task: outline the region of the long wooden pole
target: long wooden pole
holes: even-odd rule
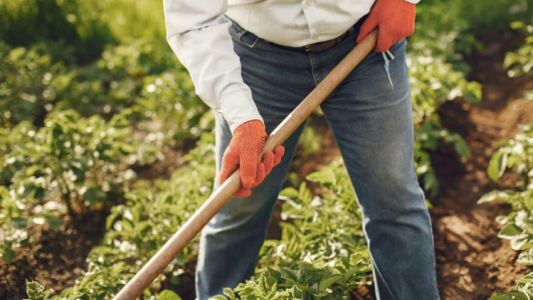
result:
[[[133,300],[140,296],[143,292],[168,265],[198,234],[207,223],[213,218],[241,187],[239,170],[237,170],[210,197],[193,215],[140,270],[112,300]],[[265,152],[271,151],[277,146],[282,144],[311,114],[360,62],[374,47],[377,39],[378,31],[374,30],[343,59],[328,75],[294,110],[270,135],[260,156],[260,160]]]

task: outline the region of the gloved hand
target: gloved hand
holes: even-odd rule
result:
[[[386,52],[395,43],[413,34],[415,27],[415,21],[416,11],[415,4],[408,2],[405,0],[378,0],[361,27],[357,42],[360,43],[371,31],[377,27],[379,27],[379,32],[377,44],[374,50],[378,52]]]
[[[279,164],[284,153],[284,146],[277,146],[274,150],[264,154],[262,162],[258,163],[258,157],[264,147],[267,137],[264,125],[260,120],[252,120],[244,123],[237,127],[223,157],[220,178],[221,185],[226,181],[233,172],[240,168],[240,172],[242,187],[234,196],[237,197],[248,197],[251,193],[251,189],[261,183],[270,172],[275,165]]]

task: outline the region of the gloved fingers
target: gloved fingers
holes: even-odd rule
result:
[[[270,151],[264,154],[262,163],[264,164],[265,174],[268,175],[271,171],[274,165],[274,160],[275,156],[274,152]]]
[[[241,183],[244,188],[252,188],[256,179],[258,155],[256,147],[250,147],[246,150],[251,152],[247,155],[240,155],[240,169]]]
[[[283,146],[279,145],[274,150],[274,166],[278,165],[280,163],[283,156],[285,152],[285,150]]]
[[[223,158],[222,160],[222,164],[219,181],[221,186],[238,168],[239,166],[239,156],[235,154],[231,153],[227,153]]]
[[[251,195],[251,189],[245,188],[240,188],[234,195],[234,197],[238,197],[236,198],[243,197],[247,197]]]
[[[263,163],[258,163],[256,177],[254,185],[254,187],[260,184],[265,178],[267,174],[266,175],[265,164]]]
[[[374,50],[377,52],[384,52],[388,50],[389,50],[393,43],[392,42],[390,38],[386,29],[381,29],[380,27],[380,29],[376,46]]]
[[[359,43],[373,30],[377,27],[378,27],[378,22],[377,24],[378,19],[372,15],[372,12],[371,14],[365,21],[361,27],[360,30],[357,40],[357,43]]]

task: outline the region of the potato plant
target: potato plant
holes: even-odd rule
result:
[[[512,77],[524,75],[533,76],[533,20],[530,21],[532,22],[528,25],[522,22],[515,22],[511,24],[512,28],[521,32],[526,35],[525,42],[523,46],[515,52],[511,52],[507,53],[504,63],[504,66],[509,69],[508,74]],[[525,92],[526,99],[533,100],[533,91],[530,90]]]
[[[101,209],[107,200],[120,198],[129,189],[129,185],[136,176],[130,165],[150,163],[163,158],[156,141],[150,139],[150,145],[133,138],[127,110],[107,122],[98,116],[83,118],[73,111],[55,110],[44,121],[45,127],[37,128],[24,122],[11,129],[0,131],[0,139],[3,143],[0,149],[0,180],[5,182],[0,196],[2,209],[0,219],[5,236],[2,245],[4,259],[8,260],[12,255],[11,247],[24,244],[21,241],[14,243],[12,239],[24,235],[29,221],[39,225],[46,222],[52,229],[58,229],[62,222],[60,217],[65,211],[73,217],[90,209]]]
[[[192,138],[197,138],[203,133],[214,127],[214,116],[207,106],[204,104],[194,92],[194,86],[188,74],[182,70],[171,71],[156,75],[144,77],[143,82],[143,88],[132,108],[140,122],[136,125],[139,129],[149,131],[156,131],[163,134],[168,144],[176,144]]]
[[[23,300],[81,300],[89,299],[87,295],[80,292],[72,292],[71,289],[66,289],[59,295],[54,295],[54,290],[52,289],[47,290],[41,285],[37,282],[26,282],[26,290],[28,298]],[[155,295],[145,298],[148,300],[182,300],[182,298],[174,292],[170,290],[163,290]]]
[[[481,49],[480,44],[468,31],[472,25],[456,16],[462,12],[456,8],[460,4],[452,6],[448,3],[437,1],[421,2],[418,6],[417,21],[422,25],[417,27],[416,33],[408,39],[407,63],[410,77],[411,94],[413,105],[413,119],[415,126],[415,162],[417,174],[422,180],[424,190],[435,196],[440,188],[431,163],[429,153],[438,150],[439,142],[450,143],[460,159],[465,159],[470,153],[465,141],[461,136],[444,128],[437,113],[440,106],[444,103],[461,97],[471,102],[478,102],[481,98],[481,84],[465,79],[469,69],[464,61],[461,53],[470,53],[475,49]],[[451,11],[450,15],[442,16],[442,10]]]
[[[533,124],[528,125],[519,125],[520,132],[513,139],[500,141],[498,150],[493,154],[487,171],[488,175],[493,181],[497,181],[506,171],[513,168],[519,179],[513,189],[492,191],[482,197],[477,203],[501,202],[509,204],[513,210],[507,215],[498,217],[496,221],[503,227],[498,234],[500,238],[509,240],[512,250],[521,251],[516,262],[524,265],[533,266]],[[533,295],[533,275],[530,274],[516,281],[517,285],[515,289],[506,293],[493,296],[488,300],[530,299]]]
[[[63,82],[68,76],[65,66],[61,63],[54,63],[43,47],[36,46],[28,49],[20,47],[18,48],[13,48],[0,41],[0,127],[10,127],[24,121],[39,122],[36,118],[51,109],[54,100],[57,94],[61,94],[65,89]]]
[[[134,188],[126,194],[126,203],[112,207],[106,225],[108,230],[101,243],[90,252],[87,259],[89,263],[88,270],[77,280],[75,285],[62,293],[61,296],[67,298],[74,293],[81,293],[85,296],[80,298],[84,300],[95,299],[111,299],[126,283],[164,244],[210,195],[214,178],[214,158],[213,135],[204,134],[197,147],[184,157],[186,165],[176,171],[169,181],[157,180],[153,185],[146,181],[139,181]],[[184,273],[184,267],[196,254],[197,242],[191,244],[179,254],[160,277],[152,284],[152,288],[145,291],[145,299],[180,299],[178,298],[165,298],[167,293],[156,297],[156,293],[160,288],[161,281],[166,280],[178,285],[180,275]]]
[[[281,216],[284,221],[291,221],[282,223],[282,240],[267,240],[260,251],[260,260],[255,277],[233,289],[225,289],[224,295],[220,295],[215,299],[244,299],[248,300],[263,299],[347,299],[349,293],[362,284],[368,283],[371,269],[368,250],[362,229],[362,216],[352,187],[341,159],[336,159],[332,164],[315,173],[309,175],[306,179],[317,182],[330,191],[314,196],[303,182],[299,189],[287,188],[282,191],[280,198],[285,201]]]
[[[521,179],[517,183],[514,190],[495,190],[485,195],[478,201],[479,203],[500,202],[508,203],[512,207],[512,211],[509,215],[498,217],[497,222],[504,226],[501,230],[498,237],[511,240],[511,247],[515,250],[523,250],[533,248],[533,125],[519,125],[520,131],[513,139],[500,141],[500,147],[492,156],[487,172],[489,176],[492,180],[497,181],[507,169],[514,169],[517,176]],[[520,255],[519,262],[528,265],[533,265],[533,258],[529,252],[525,252]]]
[[[518,189],[523,190],[531,187],[533,183],[533,124],[527,125],[518,125],[520,132],[516,135],[514,139],[499,141],[499,149],[493,154],[487,170],[488,175],[491,180],[496,181],[502,176],[507,169],[513,168],[519,179],[516,183]]]

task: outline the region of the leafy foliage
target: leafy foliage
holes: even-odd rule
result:
[[[440,142],[452,144],[455,151],[461,159],[465,159],[470,153],[465,141],[460,135],[451,132],[442,126],[437,111],[442,104],[460,97],[474,103],[481,99],[481,87],[479,83],[468,81],[465,77],[469,70],[464,62],[462,53],[467,54],[482,47],[469,31],[471,24],[458,16],[461,12],[457,7],[463,4],[452,5],[443,1],[423,1],[417,7],[417,23],[420,23],[415,34],[408,41],[407,63],[411,82],[411,91],[413,106],[413,118],[415,126],[415,163],[418,176],[422,179],[424,189],[432,195],[437,195],[439,188],[438,182],[432,166],[429,153],[438,149]],[[441,13],[448,10],[449,14]]]
[[[281,199],[285,201],[282,212],[282,219],[289,222],[280,223],[283,229],[281,240],[267,240],[260,251],[260,262],[255,276],[233,290],[227,289],[217,299],[277,299],[281,300],[298,299],[345,299],[351,291],[368,282],[370,268],[370,259],[362,229],[362,216],[352,187],[341,159],[337,159],[330,165],[325,167],[320,171],[309,175],[307,179],[318,183],[330,191],[314,197],[303,182],[299,189],[287,188],[281,192]]]
[[[516,262],[529,266],[533,266],[533,124],[519,126],[520,131],[514,139],[499,141],[500,148],[493,154],[487,171],[490,178],[496,182],[502,176],[505,171],[512,168],[519,178],[514,189],[504,190],[495,190],[483,196],[477,203],[502,202],[509,204],[513,210],[507,215],[497,217],[496,221],[504,227],[499,232],[498,237],[509,240],[512,249],[521,252]],[[518,280],[516,288],[509,292],[493,296],[488,300],[523,299],[530,299],[533,295],[531,287],[533,277],[532,273]]]
[[[197,147],[184,157],[187,165],[177,170],[169,181],[160,180],[155,182],[153,187],[149,182],[139,181],[134,188],[126,194],[126,203],[112,207],[106,225],[108,230],[100,245],[91,251],[87,259],[89,264],[88,269],[73,287],[63,292],[61,296],[68,297],[74,293],[83,293],[83,300],[96,299],[111,299],[127,282],[164,244],[210,195],[214,178],[214,158],[213,135],[204,134]],[[160,288],[161,281],[166,280],[178,284],[180,275],[184,273],[184,267],[196,254],[196,244],[192,243],[178,255],[166,269],[163,275],[159,276],[152,285],[152,289],[156,291]],[[159,299],[179,299],[167,292],[159,294]],[[145,290],[145,296],[152,296],[152,290]]]
[[[514,77],[524,75],[533,76],[533,19],[530,25],[526,25],[525,23],[521,22],[515,22],[511,24],[512,28],[521,32],[525,34],[526,36],[524,45],[516,51],[507,53],[504,63],[504,66],[509,69],[508,76]],[[533,91],[528,90],[525,95],[527,100],[533,100]]]
[[[489,298],[488,300],[527,300],[533,298],[533,273],[529,273],[529,274],[517,280],[516,283],[515,289],[514,289],[504,294],[498,294]]]
[[[135,172],[128,167],[134,164],[152,163],[163,156],[155,144],[146,144],[132,138],[132,128],[128,119],[128,111],[124,110],[121,114],[116,115],[107,123],[100,117],[83,118],[73,111],[54,111],[45,120],[45,126],[38,129],[27,123],[22,123],[11,129],[0,131],[0,141],[4,141],[0,150],[0,179],[9,182],[9,190],[1,185],[0,195],[2,210],[2,217],[0,223],[4,232],[3,257],[12,257],[9,249],[14,245],[21,245],[27,242],[27,235],[25,231],[29,221],[38,224],[46,223],[53,229],[58,229],[61,225],[60,213],[66,211],[71,214],[93,208],[100,209],[108,199],[118,198],[129,189],[129,185],[135,177]]]
[[[533,124],[529,125],[518,125],[520,132],[516,135],[514,139],[508,140],[503,140],[499,142],[499,149],[493,155],[489,164],[487,172],[489,176],[493,181],[497,181],[504,173],[507,169],[514,168],[516,174],[520,179],[516,185],[522,189],[527,188],[528,184],[533,184]]]

